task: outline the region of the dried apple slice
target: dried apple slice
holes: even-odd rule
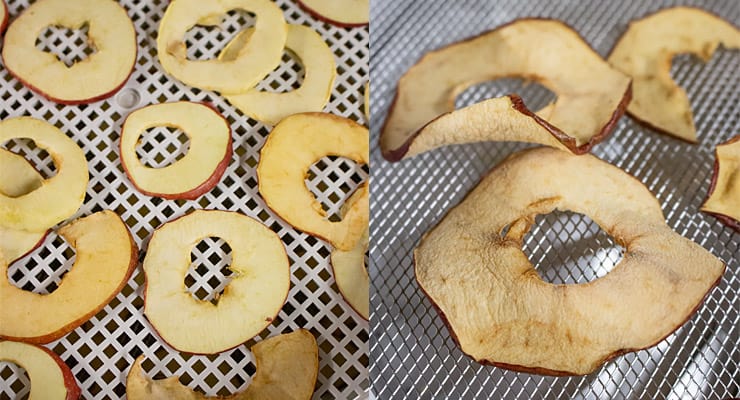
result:
[[[456,43],[428,53],[402,76],[380,137],[380,145],[385,158],[393,162],[443,145],[483,141],[520,141],[537,143],[567,149],[576,154],[586,153],[611,132],[630,99],[630,78],[608,65],[570,26],[556,20],[520,19],[470,39]],[[455,97],[474,83],[505,77],[518,77],[539,82],[559,96],[555,102],[534,113],[528,110],[517,96],[493,98],[454,112]]]
[[[0,12],[2,15],[0,18],[0,34],[4,32],[8,22],[9,16],[8,10],[4,0],[0,0]]]
[[[11,284],[7,278],[8,262],[0,255],[0,288],[0,334],[0,338],[39,344],[44,344],[58,339],[79,326],[99,311],[123,288],[138,262],[138,250],[126,226],[116,213],[109,211],[103,211],[76,220],[60,228],[58,232],[76,251],[75,263],[54,292],[44,295],[23,290]]]
[[[463,351],[479,362],[520,371],[552,375],[578,375],[590,373],[609,359],[625,353],[652,346],[681,326],[696,311],[707,294],[719,281],[724,271],[723,263],[699,245],[677,234],[667,226],[659,203],[646,187],[625,172],[590,155],[576,156],[549,147],[515,153],[488,174],[473,191],[424,237],[414,253],[416,276],[420,286],[436,307]],[[570,210],[588,215],[626,249],[622,259],[606,276],[585,284],[555,285],[542,280],[522,250],[523,238],[537,215],[556,210]]]
[[[633,21],[614,47],[608,59],[611,64],[633,78],[633,98],[626,111],[634,118],[659,131],[692,143],[697,141],[696,132],[689,100],[685,92],[670,76],[671,63],[674,56],[683,53],[692,53],[707,62],[721,43],[727,49],[740,49],[740,30],[728,22],[706,11],[691,7],[676,7],[663,9],[642,19]]]
[[[287,35],[287,28],[281,9],[271,0],[228,0],[204,2],[200,0],[177,0],[170,3],[160,24],[157,45],[159,59],[165,71],[185,83],[199,88],[218,91],[224,94],[243,93],[255,86],[259,81],[279,65]],[[187,60],[187,48],[184,39],[185,33],[195,25],[217,25],[227,12],[238,9],[256,14],[255,30],[250,39],[240,50],[237,57],[229,61],[213,60]]]
[[[10,24],[6,33],[2,53],[3,60],[8,71],[32,90],[54,101],[65,104],[80,104],[93,102],[109,97],[124,85],[133,69],[137,53],[137,41],[133,24],[125,9],[115,1],[107,0],[39,0],[30,6]],[[88,40],[95,48],[95,53],[84,60],[68,67],[53,54],[36,48],[35,43],[42,31],[49,26],[61,26],[71,29],[80,29],[85,24],[89,25]]]
[[[712,179],[706,200],[700,210],[710,214],[740,233],[740,134],[726,142],[716,147],[715,154],[715,161]]]
[[[262,149],[257,170],[260,193],[269,207],[288,223],[296,228],[324,239],[340,250],[351,250],[360,239],[368,224],[369,216],[369,207],[367,181],[357,190],[361,193],[340,222],[333,222],[328,219],[320,204],[306,186],[304,181],[309,167],[325,156],[341,156],[346,157],[360,164],[367,164],[369,160],[368,129],[348,119],[324,113],[304,113],[293,115],[284,119],[274,127]]]
[[[298,0],[298,4],[304,9],[316,18],[325,22],[342,27],[355,27],[367,25],[369,22],[369,0]]]
[[[59,356],[44,347],[9,341],[0,341],[0,361],[8,361],[23,367],[27,372],[31,385],[28,400],[75,400],[79,398],[81,393],[74,376],[70,369]]]
[[[280,239],[273,231],[251,218],[235,212],[197,210],[185,216],[165,224],[153,233],[143,265],[146,278],[144,313],[154,328],[164,341],[177,350],[190,353],[209,354],[221,352],[243,343],[258,334],[271,323],[282,307],[287,297],[290,283],[288,257]],[[193,247],[205,237],[220,237],[232,247],[232,264],[228,267],[233,273],[233,279],[225,288],[216,305],[209,302],[195,299],[187,290],[184,281],[190,262],[190,254]]]
[[[333,54],[331,50],[318,33],[306,26],[290,24],[288,28],[288,34],[285,47],[298,57],[305,70],[304,80],[299,88],[285,93],[276,93],[261,91],[253,88],[242,94],[226,95],[226,99],[243,113],[252,118],[271,125],[275,125],[284,118],[290,115],[303,112],[320,112],[329,100],[333,87],[336,74],[336,68]],[[237,57],[243,47],[248,43],[253,32],[253,28],[248,28],[239,33],[223,50],[219,55],[219,59],[225,61],[232,61]]]

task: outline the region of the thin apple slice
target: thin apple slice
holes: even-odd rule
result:
[[[287,297],[290,283],[290,274],[288,258],[284,247],[278,235],[252,218],[233,212],[196,210],[189,214],[163,225],[153,233],[143,265],[146,278],[144,312],[155,331],[171,346],[180,351],[199,354],[214,354],[234,347],[252,338],[269,325],[282,307]],[[232,249],[232,264],[228,267],[233,273],[233,279],[225,288],[216,305],[196,299],[187,290],[184,281],[190,262],[190,254],[193,247],[205,237],[219,237],[228,243]]]
[[[361,193],[340,222],[333,222],[328,219],[320,204],[306,186],[304,180],[310,166],[325,156],[341,156],[346,157],[360,164],[367,164],[369,160],[368,129],[348,119],[324,113],[304,113],[293,115],[284,119],[274,127],[262,149],[257,169],[259,189],[260,193],[269,207],[288,223],[296,228],[324,239],[340,250],[351,250],[360,239],[368,224],[369,218],[369,206],[367,181],[357,190]]]
[[[70,369],[59,356],[44,347],[11,341],[0,341],[0,361],[8,361],[23,367],[27,372],[31,385],[28,400],[75,400],[79,398],[81,393],[74,376]]]
[[[120,149],[122,166],[127,175],[137,189],[144,194],[169,199],[195,199],[209,191],[220,181],[231,158],[232,152],[231,128],[227,121],[213,108],[202,103],[179,102],[150,105],[132,112],[125,120],[121,134]],[[163,168],[152,168],[143,164],[136,155],[136,147],[142,134],[148,129],[159,126],[166,126],[180,129],[190,138],[190,146],[187,154],[181,159]]]
[[[713,175],[707,197],[700,210],[710,214],[740,233],[740,134],[726,142],[716,147]]]
[[[157,41],[158,57],[165,71],[185,83],[199,88],[218,91],[224,94],[234,94],[246,92],[253,87],[264,77],[279,65],[287,36],[287,27],[281,9],[271,0],[225,0],[217,1],[187,0],[171,1],[160,24]],[[256,14],[255,27],[250,39],[240,50],[237,57],[227,62],[219,60],[188,60],[186,44],[184,40],[185,33],[195,25],[217,25],[227,12],[238,9]]]
[[[35,2],[10,24],[6,33],[2,53],[3,60],[8,71],[32,90],[54,101],[65,104],[80,104],[93,102],[109,97],[124,85],[133,69],[137,54],[137,41],[133,24],[125,9],[113,0],[40,0]],[[85,23],[89,26],[88,37],[95,50],[87,59],[68,67],[53,54],[37,49],[35,45],[38,37],[47,26],[60,26],[72,29],[80,29]]]
[[[0,18],[0,34],[2,34],[7,26],[7,23],[9,18],[9,14],[7,6],[4,0],[0,0],[0,14],[3,14]]]
[[[720,44],[729,49],[740,49],[740,29],[719,17],[701,9],[690,7],[675,7],[664,9],[638,20],[632,21],[613,49],[608,59],[611,64],[633,78],[633,99],[626,111],[634,118],[659,131],[689,142],[695,143],[697,139],[690,103],[686,93],[670,76],[671,63],[674,56],[683,53],[694,54],[706,62],[710,59]]]
[[[284,118],[290,115],[303,112],[321,112],[331,96],[336,74],[336,68],[333,53],[320,35],[309,27],[290,24],[288,28],[288,34],[285,48],[293,52],[305,69],[304,80],[299,88],[285,93],[276,93],[261,91],[253,88],[242,94],[226,95],[226,99],[243,113],[252,118],[271,125],[275,125]],[[236,59],[243,48],[250,40],[255,29],[249,28],[240,32],[222,51],[219,56],[219,60],[226,61],[232,61]]]
[[[0,256],[0,275],[5,278],[0,279],[0,314],[0,338],[39,344],[44,344],[58,339],[79,326],[99,311],[123,288],[138,262],[138,250],[126,226],[118,215],[111,211],[103,211],[76,220],[60,228],[58,232],[76,251],[75,263],[54,292],[44,295],[23,290],[11,284],[7,278],[8,262]]]
[[[420,286],[436,307],[463,351],[478,362],[520,371],[552,375],[587,375],[612,357],[652,346],[673,332],[694,314],[712,288],[719,282],[725,269],[723,263],[699,245],[677,234],[667,226],[658,201],[643,184],[621,170],[590,155],[577,156],[550,148],[539,148],[512,155],[488,174],[474,190],[434,228],[426,234],[414,252],[416,276]],[[587,214],[626,249],[622,259],[606,276],[584,284],[556,285],[542,280],[522,250],[524,236],[538,214],[547,214],[556,209]]]
[[[367,25],[369,22],[369,0],[298,0],[298,4],[304,9],[316,18],[325,22],[342,27],[355,27]]]
[[[561,21],[537,19],[520,19],[470,39],[456,43],[428,53],[402,76],[380,137],[380,144],[384,157],[392,162],[408,156],[449,144],[488,141],[524,141],[565,148],[576,154],[586,153],[611,132],[631,97],[630,78],[610,66],[572,29]],[[540,83],[559,96],[555,102],[534,113],[527,109],[517,96],[491,99],[455,112],[455,97],[473,84],[503,77],[519,77]]]

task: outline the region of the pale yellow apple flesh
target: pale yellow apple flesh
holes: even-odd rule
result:
[[[621,170],[590,155],[577,156],[550,148],[538,148],[513,154],[484,178],[479,185],[434,228],[426,234],[414,252],[416,276],[420,286],[437,308],[463,351],[478,362],[526,372],[556,375],[578,375],[591,373],[608,360],[624,353],[653,346],[675,330],[691,317],[725,271],[723,263],[699,245],[678,235],[666,225],[659,202],[642,183]],[[567,209],[589,216],[626,250],[621,261],[605,276],[584,284],[561,285],[544,282],[522,250],[524,237],[537,215]]]
[[[740,49],[740,30],[731,23],[702,9],[690,7],[675,7],[663,9],[642,19],[632,21],[609,55],[608,60],[612,65],[633,78],[633,99],[626,110],[630,115],[640,121],[662,132],[689,142],[697,142],[696,132],[689,100],[685,92],[670,76],[670,70],[673,57],[678,54],[691,53],[707,62],[721,43],[727,49]]]
[[[70,369],[55,353],[43,347],[18,342],[6,341],[0,341],[0,361],[7,361],[18,365],[25,369],[31,383],[30,392],[28,396],[28,400],[77,400],[80,395],[80,390]]]
[[[284,247],[278,235],[254,219],[235,212],[196,210],[189,214],[167,223],[153,233],[143,265],[146,276],[145,301],[144,313],[151,324],[164,341],[177,350],[190,353],[209,354],[221,352],[243,343],[258,334],[271,323],[282,307],[287,297],[290,283],[290,274],[288,258]],[[188,292],[184,282],[190,263],[191,250],[203,239],[208,237],[219,237],[228,243],[232,249],[232,262],[229,268],[233,273],[231,281],[225,288],[217,304],[196,299]]]
[[[369,21],[369,0],[298,0],[299,5],[315,17],[320,20],[343,27],[354,27],[367,25]]]
[[[306,186],[305,181],[310,166],[325,156],[340,156],[345,157],[359,164],[367,164],[369,160],[368,129],[348,119],[324,113],[304,113],[293,115],[282,120],[270,133],[260,153],[260,159],[257,169],[259,189],[260,193],[269,207],[288,223],[298,229],[319,237],[341,250],[351,250],[360,239],[368,224],[369,218],[368,182],[363,183],[357,190],[361,193],[340,222],[331,222],[320,204]]]
[[[700,210],[715,216],[727,225],[740,232],[740,135],[739,135],[716,147],[714,171],[711,186],[708,192],[708,196]]]
[[[331,96],[336,74],[336,69],[334,56],[331,50],[318,33],[306,26],[290,24],[288,28],[288,34],[285,46],[287,50],[292,51],[304,67],[305,73],[303,82],[299,88],[285,93],[276,93],[261,91],[253,88],[242,94],[226,95],[226,99],[243,113],[254,119],[271,125],[275,125],[284,118],[293,114],[305,112],[321,112]],[[218,59],[226,61],[234,60],[244,46],[248,43],[253,32],[251,27],[239,33],[223,50]]]
[[[369,296],[369,278],[365,263],[365,255],[367,251],[369,243],[369,226],[367,226],[362,236],[352,249],[346,251],[335,249],[331,252],[330,259],[334,277],[337,287],[345,300],[364,320],[369,320],[370,313]],[[355,192],[345,203],[342,208],[342,216],[350,209],[354,202],[358,200],[362,194],[361,192]]]

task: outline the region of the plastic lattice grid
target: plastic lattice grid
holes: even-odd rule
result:
[[[287,302],[273,323],[256,338],[228,352],[210,356],[187,356],[168,347],[155,335],[143,315],[142,285],[144,278],[140,263],[126,287],[102,311],[65,337],[48,345],[71,367],[86,399],[118,399],[124,397],[126,374],[135,357],[143,353],[146,357],[143,368],[156,378],[179,374],[183,383],[208,395],[225,395],[245,389],[256,369],[249,348],[258,340],[304,327],[310,330],[318,341],[320,358],[318,379],[314,399],[366,398],[368,386],[368,325],[344,302],[335,286],[328,259],[330,247],[322,241],[292,228],[267,208],[258,193],[256,166],[270,127],[244,116],[215,93],[189,87],[164,73],[156,56],[156,32],[168,1],[122,1],[136,28],[139,52],[134,72],[122,90],[108,100],[81,106],[64,106],[46,100],[22,86],[3,69],[0,75],[1,120],[26,114],[53,123],[72,138],[86,151],[91,177],[84,204],[73,218],[105,209],[115,210],[126,222],[144,256],[148,239],[155,228],[192,210],[202,208],[238,211],[261,221],[280,235],[291,261],[291,287]],[[223,179],[213,190],[194,201],[169,201],[143,195],[136,191],[121,169],[117,148],[123,118],[134,109],[147,105],[180,100],[212,103],[231,124],[234,152]],[[341,29],[312,19],[291,0],[278,0],[288,23],[308,25],[321,34],[335,54],[338,76],[326,111],[363,123],[363,88],[368,76],[368,28]],[[51,233],[44,246],[12,266],[8,276],[13,284],[38,293],[48,293],[73,264],[74,252],[63,239]],[[327,157],[311,167],[306,183],[330,214],[336,214],[347,195],[368,177],[367,168],[344,159]],[[221,239],[207,238],[192,250],[192,265],[184,281],[195,297],[209,301],[228,283],[230,249]],[[245,12],[230,12],[218,28],[197,27],[188,32],[189,58],[213,58],[240,29],[252,25],[255,17]],[[167,128],[154,128],[144,134],[136,152],[146,164],[157,167],[170,164],[188,150],[188,136]],[[87,46],[87,28],[75,31],[51,26],[38,38],[37,47],[55,54],[68,65],[95,52]],[[298,86],[304,77],[302,67],[287,51],[280,66],[258,85],[260,89],[281,92]],[[0,399],[26,399],[30,388],[26,373],[13,364],[0,364]],[[25,156],[47,177],[56,173],[50,157],[27,140],[14,140],[0,145]],[[11,19],[27,7],[29,1],[9,1]]]
[[[412,251],[423,233],[431,228],[474,187],[482,176],[511,152],[532,146],[514,143],[473,144],[439,149],[393,165],[383,160],[377,146],[379,130],[392,99],[398,78],[427,51],[469,37],[519,17],[534,16],[559,18],[574,27],[604,57],[632,19],[677,2],[669,1],[601,2],[510,0],[494,1],[425,1],[423,7],[415,2],[380,0],[371,3],[372,35],[372,154],[373,170],[370,269],[372,288],[371,373],[374,393],[378,399],[513,398],[641,399],[646,398],[694,399],[726,399],[740,396],[739,304],[740,278],[740,235],[698,210],[706,195],[711,174],[715,145],[737,134],[740,117],[740,58],[737,51],[720,51],[706,64],[684,54],[675,58],[671,74],[688,92],[696,119],[700,143],[693,146],[651,131],[623,116],[611,137],[593,149],[597,156],[629,172],[645,183],[661,202],[668,224],[678,233],[699,243],[728,265],[722,281],[691,320],[653,348],[619,357],[588,376],[557,379],[478,365],[459,350],[434,309],[419,288],[413,276]],[[545,280],[552,282],[583,282],[604,274],[620,259],[621,249],[587,217],[575,213],[557,212],[539,218],[526,239],[525,250]],[[465,105],[490,97],[516,92],[534,109],[555,97],[540,85],[522,85],[520,81],[508,79],[477,85],[459,96],[457,105]],[[706,8],[739,25],[740,1],[687,1],[682,3]]]

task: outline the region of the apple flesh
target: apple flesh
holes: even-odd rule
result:
[[[714,216],[722,222],[740,233],[740,134],[715,148],[715,161],[712,179],[708,193],[707,198],[701,208],[702,211]]]
[[[59,356],[44,347],[11,341],[0,341],[0,361],[12,362],[24,368],[29,376],[31,387],[28,399],[33,400],[37,399],[52,400],[77,400],[80,396],[80,390],[70,369]]]
[[[0,0],[0,34],[2,34],[7,26],[7,23],[9,18],[9,14],[7,6],[4,0]]]
[[[298,0],[298,4],[305,10],[318,19],[325,22],[342,27],[357,27],[369,24],[369,0]]]

